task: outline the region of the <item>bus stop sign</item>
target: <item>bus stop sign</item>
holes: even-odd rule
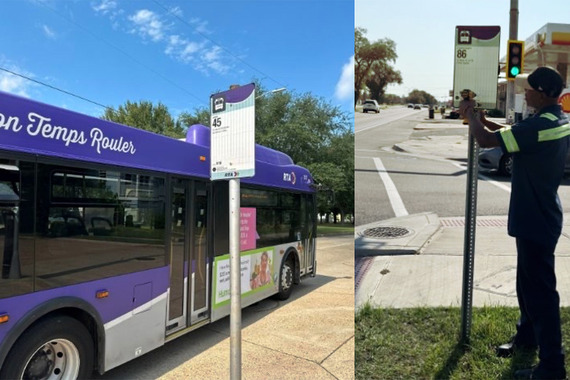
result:
[[[212,180],[252,177],[255,175],[255,83],[245,85],[212,95],[210,99],[211,113],[211,142],[210,175]]]
[[[454,107],[458,107],[461,100],[461,90],[468,89],[474,91],[477,95],[477,101],[482,108],[491,109],[496,108],[497,89],[499,66],[500,26],[457,26],[455,32],[455,52],[453,99]]]

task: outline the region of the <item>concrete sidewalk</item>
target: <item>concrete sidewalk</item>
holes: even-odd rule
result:
[[[355,232],[356,273],[355,278],[355,302],[357,309],[368,302],[376,307],[460,306],[462,293],[464,237],[464,218],[439,218],[434,214],[427,213],[397,218],[358,227]],[[473,306],[496,305],[517,306],[515,285],[516,273],[516,250],[514,238],[507,235],[507,216],[477,217],[474,266]],[[564,214],[565,225],[556,250],[556,269],[561,306],[570,306],[570,214]],[[368,230],[381,227],[408,229],[409,234],[401,238],[372,238],[364,236]]]

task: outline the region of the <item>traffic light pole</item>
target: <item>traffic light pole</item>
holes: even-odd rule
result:
[[[515,120],[515,112],[514,108],[515,100],[515,84],[513,80],[509,80],[507,84],[506,112],[506,124],[513,124]],[[510,13],[509,36],[509,40],[517,40],[518,36],[518,0],[511,0],[510,5]]]

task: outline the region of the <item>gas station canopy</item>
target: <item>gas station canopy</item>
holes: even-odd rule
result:
[[[542,27],[525,41],[525,71],[529,72],[539,66],[550,66],[557,69],[568,82],[567,66],[570,61],[570,24],[557,24],[549,23]]]

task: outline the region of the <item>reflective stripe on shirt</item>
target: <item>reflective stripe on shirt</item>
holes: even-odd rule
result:
[[[560,139],[570,135],[570,125],[569,123],[556,127],[538,131],[538,142],[552,141]],[[509,153],[515,153],[520,151],[518,144],[510,127],[508,127],[499,131],[504,143],[506,148]],[[545,113],[538,116],[544,118],[551,121],[557,121],[558,117],[551,113]]]
[[[514,136],[511,128],[509,127],[508,127],[499,131],[502,138],[506,148],[509,153],[519,152],[519,147]]]
[[[558,120],[558,119],[554,114],[550,113],[545,113],[540,115],[541,118],[545,118],[549,120],[554,121]]]
[[[544,130],[538,132],[538,140],[539,142],[555,140],[560,139],[569,135],[570,135],[570,124],[564,124],[564,125],[557,127]]]

